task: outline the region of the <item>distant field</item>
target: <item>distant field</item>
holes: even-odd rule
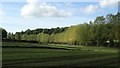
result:
[[[79,46],[67,45],[51,44],[47,45],[43,45],[32,43],[25,43],[9,42],[3,42],[3,44],[2,44],[4,48],[2,50],[2,58],[3,62],[2,63],[3,67],[6,66],[118,66],[118,49],[114,48],[107,47],[103,47],[87,46]],[[15,47],[16,46],[18,47]]]

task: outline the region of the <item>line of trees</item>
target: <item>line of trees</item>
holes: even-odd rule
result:
[[[29,29],[25,31],[18,32],[14,33],[16,34],[10,33],[7,34],[7,39],[15,40],[22,41],[20,40],[31,41],[36,41],[43,44],[53,43],[62,44],[79,45],[84,45],[89,46],[87,45],[102,46],[111,46],[118,47],[120,43],[120,15],[119,11],[116,15],[110,14],[109,13],[106,17],[100,16],[96,17],[96,19],[92,22],[91,20],[89,23],[85,23],[74,26],[61,28],[57,27],[58,28],[45,29],[41,29],[31,30]],[[4,35],[3,38],[5,38]]]

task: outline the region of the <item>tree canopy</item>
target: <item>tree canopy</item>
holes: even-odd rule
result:
[[[6,31],[5,29],[2,29],[2,34],[3,32],[2,37],[5,38],[6,38],[6,35],[8,39],[22,40],[31,41],[36,41],[40,43],[46,44],[51,43],[67,44],[74,45],[85,45],[89,46],[87,45],[102,46],[116,46],[118,47],[120,43],[120,14],[118,11],[118,13],[114,15],[113,14],[109,14],[105,16],[107,17],[102,16],[98,16],[94,21],[86,22],[82,24],[77,25],[68,27],[64,27],[60,28],[60,27],[48,29],[47,28],[43,29],[44,28],[40,28],[33,30],[27,29],[26,31],[16,32],[15,34],[9,33],[8,32],[8,37]]]
[[[7,36],[7,31],[5,29],[1,28],[0,29],[0,37],[2,37],[2,39],[6,38]]]

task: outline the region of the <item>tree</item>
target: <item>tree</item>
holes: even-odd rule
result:
[[[90,28],[89,24],[85,23],[81,25],[79,25],[79,31],[77,31],[79,35],[79,37],[77,37],[79,40],[79,44],[84,45],[88,45],[89,43],[89,37],[90,39],[89,34],[89,28]]]
[[[27,41],[28,39],[28,35],[26,34],[22,34],[21,36],[21,40]]]
[[[7,31],[5,29],[1,28],[0,29],[0,34],[2,37],[2,39],[6,39],[7,37]]]
[[[119,22],[120,16],[119,18],[120,14],[119,11],[116,15],[108,14],[106,18],[107,21],[108,19],[108,25],[109,25],[108,29],[109,33],[108,36],[109,46],[117,46],[116,43],[118,41],[118,37],[120,33],[119,32],[119,26],[120,20]]]
[[[40,33],[37,35],[37,39],[39,43],[47,44],[49,41],[49,35],[48,34]]]
[[[32,33],[30,29],[28,29],[24,32],[29,35],[30,34]]]
[[[16,39],[14,38],[14,34],[10,32],[9,32],[7,36],[7,39],[12,40]]]
[[[102,30],[104,30],[104,26],[103,26],[105,23],[105,18],[102,16],[100,16],[96,18],[94,22],[95,26],[96,26],[96,30],[95,34],[96,38],[95,37],[97,45],[97,46],[102,45],[105,40],[104,39],[103,35],[104,31]]]
[[[15,35],[15,39],[19,41],[21,40],[21,36],[19,32],[16,32]]]
[[[120,14],[119,11],[116,15],[110,14],[107,15],[105,19],[103,16],[97,16],[93,23],[91,20],[89,23],[85,23],[73,26],[68,27],[64,27],[60,28],[60,27],[48,29],[46,28],[42,29],[44,28],[40,28],[33,30],[27,29],[26,31],[16,32],[15,34],[11,33],[8,33],[7,38],[11,40],[14,40],[15,37],[16,40],[33,41],[37,41],[44,44],[51,43],[55,43],[59,44],[64,43],[74,45],[88,45],[103,46],[107,46],[105,45],[112,46],[116,46],[118,47],[120,43]],[[1,30],[3,38],[6,38],[6,32],[7,34],[6,30],[2,29]]]

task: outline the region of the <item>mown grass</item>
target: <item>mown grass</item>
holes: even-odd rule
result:
[[[2,51],[3,63],[3,67],[6,66],[116,66],[117,68],[118,64],[118,49],[116,48],[103,47],[87,46],[77,46],[65,45],[61,45],[55,44],[43,45],[30,43],[26,43],[10,42],[3,42],[3,46],[24,46],[22,47],[27,46],[33,46],[40,47],[38,48],[3,48]],[[47,47],[52,47],[52,49],[50,48],[40,48],[42,46]],[[57,49],[59,48],[65,48],[63,49]]]

